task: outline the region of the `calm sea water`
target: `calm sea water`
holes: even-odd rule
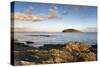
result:
[[[14,33],[14,39],[16,39],[20,42],[24,42],[25,44],[25,41],[31,41],[35,43],[33,44],[28,44],[28,45],[37,47],[42,46],[45,44],[62,44],[66,43],[70,41],[74,41],[87,42],[92,45],[98,44],[97,43],[97,33],[95,32],[87,32],[81,33],[83,32],[74,33],[70,33],[56,32],[41,32],[27,33],[20,33],[16,32],[18,33]]]

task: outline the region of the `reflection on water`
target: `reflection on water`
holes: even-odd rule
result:
[[[16,39],[20,41],[20,42],[31,41],[35,43],[33,44],[29,44],[35,46],[35,47],[42,46],[45,44],[63,44],[68,42],[69,41],[76,41],[87,42],[91,44],[92,45],[98,44],[97,43],[97,33],[95,32],[83,32],[85,33],[80,32],[76,33],[78,32],[74,33],[70,33],[56,32],[36,32],[32,33],[34,32],[30,33],[20,33],[16,32],[18,33],[14,33],[14,39]]]

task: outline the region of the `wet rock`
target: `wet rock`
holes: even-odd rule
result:
[[[61,48],[65,45],[61,44],[43,44],[45,45],[38,48],[44,50],[45,50],[58,49],[63,49]]]
[[[32,41],[26,41],[26,44],[34,44],[34,42]]]

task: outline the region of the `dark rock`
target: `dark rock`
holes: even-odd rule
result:
[[[63,49],[61,48],[65,45],[61,44],[45,44],[44,46],[40,46],[39,49],[47,50],[54,49]]]
[[[97,50],[97,45],[92,45],[92,48],[96,48]]]
[[[97,45],[92,45],[92,48],[91,46],[90,51],[96,53],[97,55]]]
[[[34,44],[34,42],[30,41],[25,41],[27,45],[28,44]]]

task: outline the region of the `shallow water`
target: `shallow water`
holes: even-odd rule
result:
[[[37,32],[25,33],[19,32],[21,33],[16,32],[15,34],[14,32],[14,39],[16,39],[20,42],[31,41],[35,43],[33,44],[28,44],[28,45],[37,47],[42,46],[45,44],[62,44],[66,43],[70,41],[74,41],[87,42],[92,45],[98,44],[97,43],[97,33],[95,32],[77,32],[71,33],[57,32]]]

